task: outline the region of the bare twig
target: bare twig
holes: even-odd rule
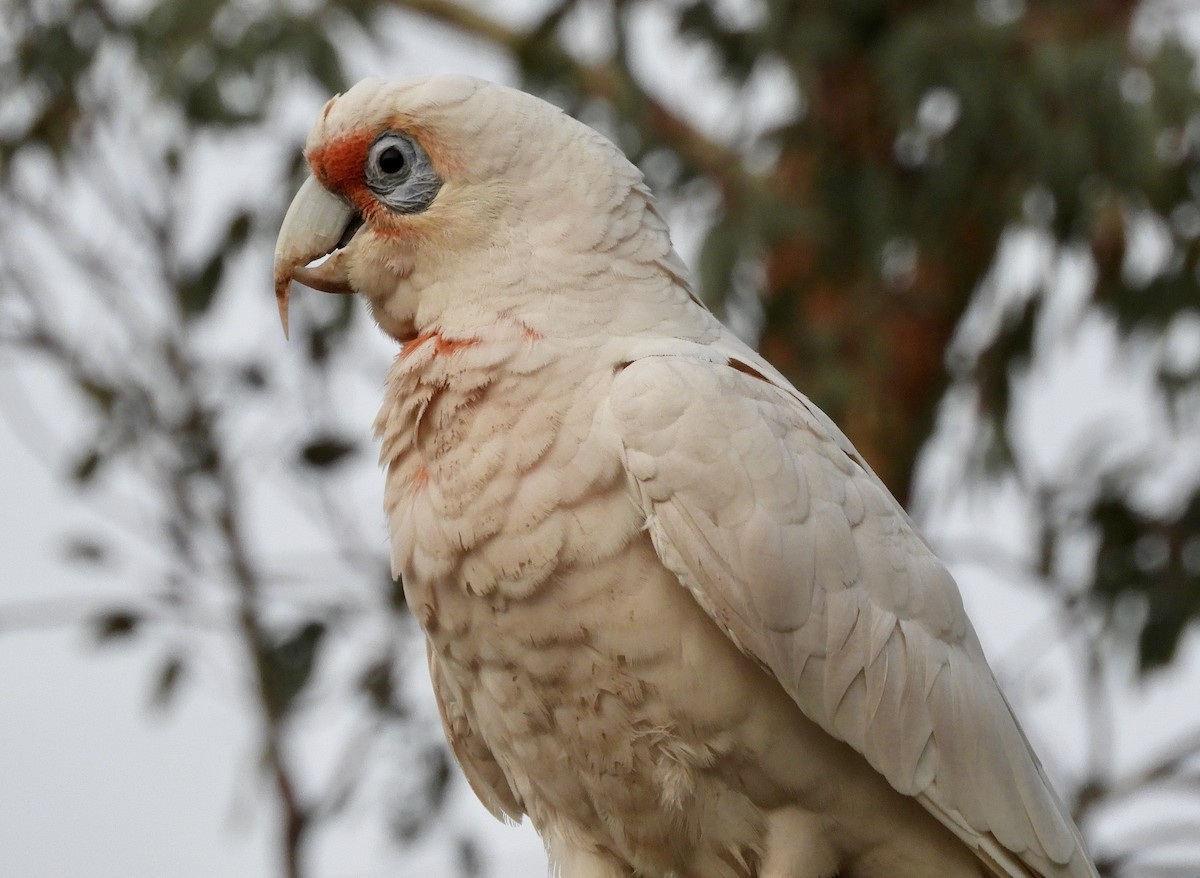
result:
[[[1195,782],[1196,776],[1187,772],[1187,762],[1200,757],[1200,727],[1184,734],[1163,749],[1143,767],[1121,777],[1110,779],[1091,800],[1082,802],[1079,808],[1082,812],[1140,794],[1159,786],[1174,783],[1186,783],[1189,779]],[[1195,770],[1200,772],[1200,765]]]

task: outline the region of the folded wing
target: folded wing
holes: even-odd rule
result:
[[[649,356],[627,364],[614,382],[610,406],[656,549],[664,562],[733,640],[770,672],[810,718],[857,751],[900,792],[915,797],[1000,876],[1094,877],[1077,831],[1051,788],[990,671],[951,576],[916,532],[903,511],[828,418],[756,358],[720,362],[684,356]]]

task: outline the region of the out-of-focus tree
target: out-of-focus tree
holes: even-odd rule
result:
[[[361,35],[370,7],[238,3],[212,0],[143,4],[67,1],[0,4],[0,277],[0,346],[39,394],[22,400],[15,384],[5,396],[43,452],[114,525],[114,534],[66,534],[68,556],[144,584],[142,601],[85,601],[78,613],[101,641],[150,638],[161,652],[152,699],[165,708],[185,686],[213,636],[240,661],[245,690],[229,699],[254,706],[262,751],[254,758],[278,812],[280,873],[303,876],[314,834],[347,806],[386,748],[410,752],[411,759],[395,761],[378,809],[401,841],[414,839],[436,817],[446,789],[449,761],[427,721],[417,719],[402,683],[408,628],[402,591],[389,575],[383,533],[369,496],[352,489],[352,461],[365,458],[361,423],[344,430],[347,391],[359,369],[373,387],[384,364],[351,349],[352,309],[339,304],[311,317],[287,361],[267,356],[279,328],[244,303],[263,299],[275,232],[287,199],[304,172],[300,145],[314,107],[346,84],[334,37]],[[314,710],[335,697],[342,703],[344,750],[322,777],[304,764],[297,742]],[[4,607],[22,619],[38,608]],[[291,545],[279,545],[280,533],[296,533]],[[311,693],[325,679],[322,700]]]
[[[1200,118],[1193,57],[1174,37],[1167,3],[847,0],[678,0],[562,0],[525,4],[408,0],[280,4],[171,0],[141,8],[99,0],[9,6],[0,43],[0,206],[12,220],[0,229],[2,345],[51,364],[89,410],[73,439],[71,474],[82,490],[115,498],[130,485],[139,521],[162,539],[162,573],[144,606],[115,608],[96,621],[104,637],[135,635],[164,617],[188,621],[226,593],[229,629],[245,653],[263,731],[264,764],[282,807],[285,873],[301,875],[305,837],[354,792],[350,781],[328,793],[298,788],[286,741],[324,656],[353,626],[376,624],[378,650],[360,657],[359,686],[373,733],[412,723],[397,677],[398,640],[411,630],[366,516],[338,488],[366,451],[339,405],[348,383],[379,365],[356,352],[362,317],[351,302],[315,302],[301,321],[301,354],[283,364],[263,361],[256,331],[216,340],[236,300],[269,300],[262,278],[281,211],[301,172],[299,148],[307,118],[291,112],[343,87],[347,46],[387,48],[383,21],[417,15],[510,56],[526,85],[606,131],[638,162],[669,207],[705,206],[696,280],[708,303],[757,336],[763,351],[841,424],[900,498],[910,498],[917,459],[941,414],[969,412],[967,481],[1012,484],[1024,497],[1035,535],[1025,573],[1051,591],[1074,627],[1099,624],[1106,636],[1079,641],[1081,666],[1100,688],[1115,644],[1129,648],[1146,674],[1173,661],[1184,629],[1200,616],[1200,394]],[[1107,417],[1074,437],[1079,453],[1048,469],[1020,427],[1019,407],[1046,362],[1090,333],[1108,340],[1110,358],[1148,376],[1136,415]],[[1136,795],[1180,785],[1196,798],[1194,734],[1128,776],[1117,775],[1098,744],[1073,794],[1082,823]],[[279,563],[250,523],[262,482],[298,503],[322,563]],[[1146,855],[1169,871],[1171,846],[1200,834],[1197,823],[1179,820],[1147,840],[1102,840],[1105,874],[1147,874]],[[413,767],[401,836],[413,838],[444,787],[444,756]],[[214,165],[246,171],[244,195],[207,210],[206,228],[190,225],[204,203],[203,172]],[[164,700],[187,674],[187,648],[166,649],[160,680]],[[661,54],[697,59],[683,92]],[[105,545],[77,540],[76,557],[103,560]],[[1106,724],[1097,697],[1089,723]]]

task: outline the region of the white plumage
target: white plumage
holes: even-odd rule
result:
[[[497,817],[531,817],[564,878],[951,878],[955,876],[1094,877],[1079,837],[995,683],[952,580],[900,508],[834,424],[697,302],[639,172],[601,136],[530,95],[463,77],[431,77],[398,83],[364,82],[328,103],[307,144],[313,175],[287,213],[276,254],[276,288],[284,318],[291,279],[328,291],[363,293],[381,327],[401,343],[378,420],[394,566],[428,639],[430,667],[449,741],[473,789]]]

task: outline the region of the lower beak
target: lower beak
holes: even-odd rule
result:
[[[274,283],[278,306],[285,337],[288,333],[288,304],[292,280],[321,291],[342,294],[352,293],[346,270],[344,247],[362,223],[362,218],[352,206],[325,188],[314,177],[309,177],[300,188],[285,215],[276,244],[274,259]],[[317,266],[308,266],[311,262],[325,256],[330,257]]]

